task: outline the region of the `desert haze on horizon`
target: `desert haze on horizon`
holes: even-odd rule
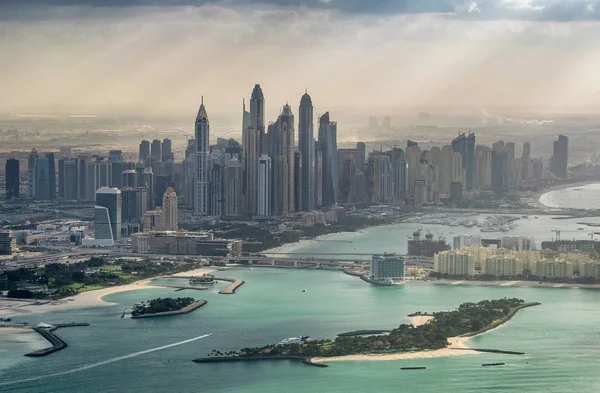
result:
[[[553,0],[396,1],[320,0],[248,0],[240,2],[192,0],[129,0],[119,1],[79,0],[32,0],[25,3],[0,1],[0,51],[5,54],[0,65],[0,83],[4,93],[0,98],[0,112],[72,110],[97,114],[122,111],[174,114],[195,112],[202,94],[209,99],[211,112],[239,113],[242,99],[256,82],[262,85],[273,111],[288,101],[295,107],[306,87],[315,101],[316,109],[352,108],[366,110],[373,108],[410,108],[414,110],[469,107],[551,108],[547,112],[599,112],[600,92],[600,50],[595,37],[600,36],[600,0],[557,1]]]

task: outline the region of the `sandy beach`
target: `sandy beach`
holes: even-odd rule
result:
[[[460,280],[441,279],[433,281],[426,281],[430,283],[449,285],[462,285],[485,286],[521,287],[559,288],[571,288],[594,289],[600,289],[600,284],[580,284],[558,283],[531,281],[487,281],[465,280]],[[416,283],[417,281],[412,281]]]
[[[382,354],[362,354],[331,357],[316,357],[311,360],[316,363],[326,363],[338,361],[386,361],[395,360],[418,359],[467,355],[478,354],[479,352],[472,350],[467,350],[466,342],[472,337],[452,337],[448,339],[449,345],[445,348],[434,350],[429,350],[409,352]],[[416,327],[424,324],[433,319],[433,316],[415,316],[411,318],[411,323]]]

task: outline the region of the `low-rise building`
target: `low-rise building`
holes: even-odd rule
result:
[[[139,253],[164,254],[167,255],[196,255],[221,257],[241,255],[242,249],[242,243],[240,240],[220,239],[215,239],[213,234],[209,232],[185,232],[163,231],[150,232],[140,233],[132,235],[132,246],[135,251]]]

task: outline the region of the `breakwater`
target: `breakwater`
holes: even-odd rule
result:
[[[185,314],[191,312],[204,306],[208,302],[205,300],[199,300],[179,310],[170,311],[150,314],[146,314],[134,316],[132,314],[131,318],[133,319],[146,318],[166,316],[170,316],[174,315]]]
[[[189,286],[172,285],[164,284],[153,284],[161,287],[174,288],[178,290],[184,290],[188,289],[193,290],[205,290],[209,289],[207,287]]]
[[[218,278],[216,277],[213,279],[230,282],[232,283],[218,293],[221,294],[235,294],[235,292],[240,286],[244,284],[244,281],[236,279],[230,278]]]
[[[514,351],[505,350],[491,349],[467,348],[451,348],[454,350],[467,350],[480,352],[485,353],[496,353],[500,354],[519,355],[526,355],[526,352]]]
[[[338,334],[338,337],[349,337],[365,335],[376,335],[389,333],[392,331],[390,330],[358,330],[354,331],[348,332]]]
[[[46,339],[53,346],[46,348],[42,349],[25,354],[25,356],[32,357],[40,357],[45,356],[63,349],[67,347],[67,343],[52,333],[59,328],[69,327],[86,326],[90,325],[87,323],[66,323],[64,324],[57,324],[50,327],[33,327],[32,329]]]
[[[198,363],[221,363],[232,362],[273,361],[290,360],[295,361],[299,361],[303,364],[316,367],[325,368],[329,366],[322,363],[316,363],[312,362],[311,358],[307,357],[297,356],[263,356],[247,357],[233,356],[231,357],[225,357],[203,358],[194,359],[193,362]]]

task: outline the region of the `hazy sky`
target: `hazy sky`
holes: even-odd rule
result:
[[[334,108],[403,108],[407,110],[429,110],[436,107],[463,106],[488,109],[499,106],[522,107],[549,107],[600,106],[600,0],[260,0],[26,0],[0,0],[0,111],[67,110],[92,113],[108,112],[195,113],[203,94],[209,112],[238,114],[243,96],[248,97],[255,83],[261,83],[267,102],[267,117],[272,120],[287,99],[296,108],[306,86],[319,112]]]

